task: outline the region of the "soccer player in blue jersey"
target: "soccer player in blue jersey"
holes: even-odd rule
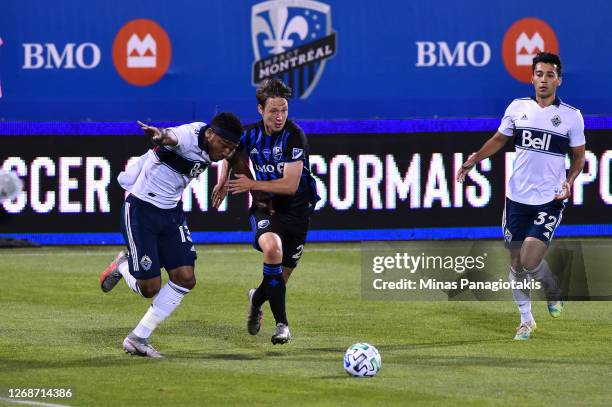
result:
[[[511,281],[523,282],[534,279],[542,283],[548,302],[549,313],[554,317],[560,316],[564,304],[560,297],[560,290],[544,258],[546,251],[561,220],[565,200],[570,197],[572,185],[584,166],[585,147],[584,120],[579,110],[562,102],[555,94],[562,81],[562,68],[560,58],[554,54],[541,52],[532,61],[532,81],[536,95],[530,98],[515,99],[508,107],[496,134],[487,141],[479,151],[471,155],[458,171],[457,180],[462,183],[469,171],[480,161],[496,153],[512,137],[516,152],[514,169],[508,184],[502,225],[506,246],[510,251],[511,263],[509,277]],[[513,289],[513,295],[521,317],[521,321],[514,339],[527,341],[537,326],[531,311],[530,289]],[[570,168],[566,175],[565,157],[568,152],[571,159]]]
[[[288,117],[288,100],[293,92],[281,80],[273,79],[264,82],[256,91],[257,107],[262,120],[255,124],[247,127],[240,142],[239,150],[250,158],[256,175],[256,180],[250,179],[244,174],[237,174],[235,179],[229,180],[228,163],[222,164],[220,180],[213,190],[213,206],[217,207],[225,197],[228,190],[233,193],[252,192],[263,192],[269,196],[269,205],[253,205],[250,211],[250,220],[254,235],[254,247],[263,253],[263,278],[258,288],[249,290],[249,308],[246,327],[251,335],[257,334],[261,328],[262,306],[268,300],[276,323],[276,328],[271,340],[273,344],[284,344],[291,339],[285,306],[286,283],[303,253],[310,217],[319,198],[316,192],[315,182],[310,172],[308,143],[302,129]]]
[[[146,134],[150,136],[155,147],[149,150],[117,177],[119,184],[129,193],[122,209],[121,229],[128,251],[122,251],[102,274],[99,281],[102,291],[109,293],[123,277],[130,290],[146,298],[154,297],[148,310],[134,330],[124,339],[123,349],[130,354],[155,358],[163,356],[151,346],[148,339],[157,326],[171,314],[196,284],[194,269],[196,255],[180,199],[186,186],[214,161],[222,160],[232,155],[238,145],[243,129],[239,119],[231,113],[220,113],[208,124],[198,122],[165,129],[157,128],[138,122]],[[169,281],[162,287],[161,272],[162,267],[168,271]]]

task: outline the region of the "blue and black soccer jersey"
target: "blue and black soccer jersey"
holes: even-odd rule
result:
[[[248,155],[253,164],[256,179],[262,181],[269,181],[283,178],[284,164],[292,162],[303,161],[303,168],[298,188],[295,194],[291,196],[287,195],[271,194],[274,208],[276,212],[299,216],[309,215],[314,209],[316,202],[320,199],[316,192],[316,186],[315,181],[310,172],[308,143],[305,135],[301,128],[291,120],[288,120],[281,131],[271,135],[266,135],[262,121],[247,127],[240,143],[240,149]]]

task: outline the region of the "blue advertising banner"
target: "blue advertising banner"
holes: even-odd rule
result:
[[[563,61],[563,82],[558,94],[566,102],[581,109],[584,115],[609,115],[612,111],[612,78],[606,70],[612,63],[612,36],[603,34],[612,10],[612,2],[583,0],[578,7],[573,1],[557,1],[549,7],[537,8],[528,0],[515,0],[511,6],[480,0],[462,2],[417,0],[373,2],[364,0],[342,1],[279,0],[273,1],[190,1],[134,0],[129,2],[64,0],[59,2],[6,0],[0,6],[0,119],[38,121],[73,120],[77,121],[162,120],[206,120],[219,110],[232,110],[247,121],[257,118],[254,84],[269,77],[281,77],[294,88],[296,97],[291,106],[291,115],[301,119],[396,119],[420,117],[500,117],[511,99],[530,95],[531,58],[539,51],[559,52]]]

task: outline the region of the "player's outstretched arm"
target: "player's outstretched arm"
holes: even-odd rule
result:
[[[555,200],[565,200],[571,196],[571,189],[576,178],[583,170],[585,162],[585,145],[581,145],[583,146],[570,147],[571,154],[570,158],[571,162],[570,168],[566,180],[563,184],[561,193],[555,195]]]
[[[498,131],[486,142],[479,151],[470,155],[467,160],[463,163],[457,174],[456,178],[458,182],[464,182],[465,177],[474,166],[480,161],[493,155],[502,148],[510,137],[508,137]]]
[[[137,123],[146,134],[151,137],[152,142],[156,145],[167,145],[176,146],[178,143],[178,138],[172,132],[162,128],[162,129],[152,126],[150,126],[138,120]]]

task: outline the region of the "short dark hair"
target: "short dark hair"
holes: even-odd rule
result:
[[[279,79],[267,79],[260,84],[256,91],[256,96],[258,103],[264,107],[266,102],[268,98],[280,97],[288,100],[292,95],[292,89],[286,85]]]
[[[546,63],[556,65],[557,74],[560,78],[562,75],[562,66],[561,61],[558,55],[552,53],[544,52],[540,52],[533,58],[532,67],[532,73],[534,73],[537,63]]]
[[[234,114],[230,112],[223,112],[216,115],[205,128],[211,128],[218,135],[225,139],[238,144],[243,131],[243,127],[239,118]]]

